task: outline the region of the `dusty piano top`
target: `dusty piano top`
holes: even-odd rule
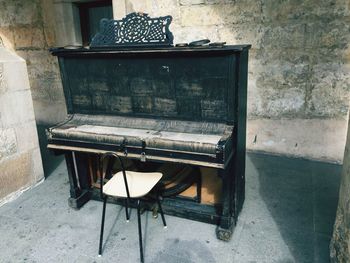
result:
[[[176,47],[172,46],[168,47],[131,47],[116,48],[111,47],[97,48],[71,47],[70,48],[60,47],[50,49],[51,53],[56,56],[64,56],[85,55],[87,56],[97,54],[130,54],[165,53],[173,53],[190,52],[196,53],[201,52],[206,53],[211,52],[220,53],[241,52],[245,50],[249,50],[252,46],[247,44],[245,45],[225,45],[221,47],[210,46],[186,47]]]

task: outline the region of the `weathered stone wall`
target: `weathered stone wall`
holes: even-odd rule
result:
[[[350,51],[348,45],[350,34],[350,3],[346,0],[334,0],[324,1],[308,0],[304,1],[296,0],[277,1],[269,0],[254,1],[232,0],[113,0],[114,14],[117,19],[132,11],[142,11],[154,16],[171,14],[174,19],[171,29],[175,37],[175,43],[187,42],[206,37],[214,41],[225,41],[230,44],[249,43],[253,45],[250,54],[248,98],[248,132],[247,145],[248,149],[341,162],[345,142],[350,82]],[[73,0],[0,0],[0,31],[5,43],[12,48],[27,61],[37,123],[51,124],[63,118],[65,114],[64,100],[56,58],[49,55],[48,47],[58,45],[77,44],[81,41],[77,27],[76,10],[72,4]]]
[[[191,41],[202,38],[208,38],[212,41],[225,41],[231,44],[251,43],[252,47],[250,54],[248,98],[248,136],[247,145],[248,149],[264,151],[337,161],[341,160],[345,143],[348,105],[350,96],[350,50],[348,44],[350,37],[350,2],[346,0],[332,0],[326,1],[308,0],[304,1],[296,0],[275,1],[273,0],[249,1],[237,0],[168,0],[164,1],[152,0],[113,0],[115,13],[119,18],[129,12],[142,11],[154,16],[171,14],[174,19],[171,29],[175,37],[175,43]],[[317,146],[320,142],[323,146],[322,150]],[[333,140],[337,140],[336,147]],[[296,130],[301,133],[296,135]]]
[[[126,13],[133,11],[144,11],[156,16],[170,14],[174,17],[172,28],[175,38],[175,42],[187,42],[206,37],[214,41],[225,41],[231,44],[251,43],[252,47],[250,59],[249,88],[249,118],[312,118],[319,117],[323,118],[336,117],[344,118],[347,113],[349,101],[350,76],[349,74],[350,52],[348,45],[350,38],[350,2],[346,0],[332,0],[326,1],[308,0],[304,1],[294,0],[284,1],[264,0],[260,1],[250,0],[246,1],[240,0],[174,0],[160,1],[152,0],[140,1],[126,0]]]
[[[34,185],[44,177],[38,140],[32,100],[27,71],[26,64],[24,60],[13,53],[0,46],[0,205],[4,202],[4,198],[17,191]]]
[[[345,263],[350,262],[350,129],[348,129],[347,141],[345,149],[343,166],[341,184],[339,196],[339,200],[336,218],[333,235],[331,242],[330,248],[331,254],[331,262],[338,263]]]
[[[25,59],[27,64],[31,89],[36,119],[38,123],[53,123],[63,119],[65,115],[65,107],[63,94],[58,67],[56,59],[49,54],[48,48],[55,45],[55,38],[53,9],[51,1],[43,0],[0,0],[0,36],[4,41],[5,45],[13,50],[20,56]]]

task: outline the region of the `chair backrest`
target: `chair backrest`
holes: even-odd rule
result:
[[[101,198],[103,198],[103,191],[104,179],[106,178],[110,179],[112,177],[113,167],[116,160],[118,160],[120,164],[121,170],[122,170],[125,187],[127,195],[128,200],[130,197],[129,189],[127,179],[125,167],[123,162],[120,156],[114,152],[107,152],[102,155],[101,159],[101,163],[102,173],[101,172],[102,177],[100,183],[100,190]]]

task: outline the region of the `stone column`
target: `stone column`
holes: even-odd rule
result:
[[[34,185],[44,178],[41,156],[40,152],[32,99],[29,82],[26,64],[25,60],[1,46],[0,47],[0,205],[15,196],[21,191]]]
[[[339,196],[339,200],[336,218],[333,235],[330,246],[330,252],[331,262],[337,262],[346,263],[350,262],[350,131],[349,127],[350,123],[350,119],[349,117],[348,131],[345,150],[343,163],[342,176]]]

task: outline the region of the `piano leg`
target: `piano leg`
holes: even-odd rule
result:
[[[86,154],[74,152],[65,152],[65,158],[67,167],[70,186],[70,197],[68,201],[69,206],[75,209],[79,209],[81,207],[90,200],[91,194],[89,190],[90,188],[90,184],[88,175],[87,164],[88,162]]]
[[[222,211],[219,224],[216,230],[216,234],[218,239],[225,241],[229,241],[233,233],[234,228],[236,220],[234,212],[235,201],[234,189],[235,191],[234,182],[234,177],[233,161],[231,160],[225,170],[219,170],[219,175],[222,179]]]

